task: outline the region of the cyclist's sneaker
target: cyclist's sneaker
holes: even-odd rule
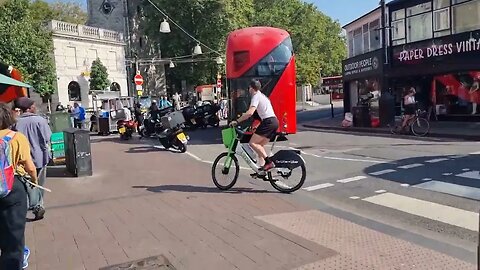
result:
[[[266,171],[268,171],[274,168],[275,166],[274,162],[270,161],[271,162],[267,162],[261,169],[261,170]]]
[[[24,253],[23,266],[22,268],[24,269],[28,268],[28,260],[30,255],[30,251],[28,247],[26,245],[24,248]]]

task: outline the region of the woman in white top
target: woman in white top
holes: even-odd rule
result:
[[[416,94],[415,88],[411,87],[408,91],[404,97],[404,118],[402,124],[402,131],[407,125],[408,121],[414,117],[416,108],[415,94]]]
[[[236,121],[232,121],[231,125],[233,126],[250,118],[256,112],[261,120],[261,124],[256,128],[255,132],[252,136],[249,143],[252,148],[257,154],[261,162],[265,162],[261,170],[267,171],[273,168],[274,164],[263,147],[268,143],[279,127],[279,123],[274,111],[271,103],[267,96],[266,96],[260,91],[261,87],[261,83],[257,80],[251,80],[249,87],[249,91],[251,98],[250,108]]]

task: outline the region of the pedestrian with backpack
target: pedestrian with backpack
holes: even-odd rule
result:
[[[24,252],[28,258],[29,250],[25,246],[25,229],[27,210],[27,194],[23,184],[20,178],[29,174],[33,183],[37,183],[36,169],[30,154],[30,147],[28,139],[21,133],[13,131],[9,128],[15,124],[15,117],[11,109],[8,105],[0,101],[0,269],[11,270],[18,270],[24,268]]]
[[[20,109],[21,113],[17,118],[17,122],[15,126],[15,130],[25,135],[30,143],[31,155],[37,171],[38,182],[40,186],[45,186],[47,165],[51,159],[49,146],[52,133],[47,120],[36,113],[37,110],[33,100],[27,97],[20,97],[14,101],[14,107]],[[32,210],[36,220],[44,219],[45,209],[43,205],[43,201],[44,193],[42,189],[36,188],[31,188],[28,184],[26,185],[29,201],[29,210]]]

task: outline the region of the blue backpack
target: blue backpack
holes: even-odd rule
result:
[[[85,110],[83,107],[79,107],[80,112],[79,116],[79,120],[83,121],[84,120],[86,119],[86,115]]]
[[[11,159],[10,146],[10,142],[16,133],[11,130],[7,135],[0,139],[0,198],[6,197],[11,191],[13,186],[14,180],[14,171],[13,164]]]

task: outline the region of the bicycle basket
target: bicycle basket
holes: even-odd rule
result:
[[[222,136],[223,144],[224,144],[226,148],[231,148],[229,147],[233,144],[235,137],[235,129],[233,128],[227,128],[222,130]]]

